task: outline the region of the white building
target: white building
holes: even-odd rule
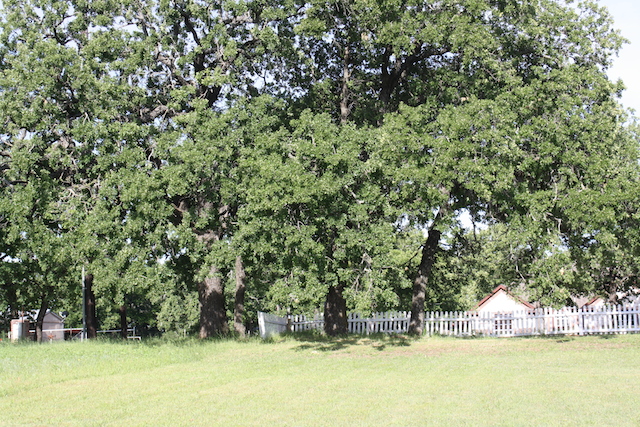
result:
[[[533,310],[535,307],[531,304],[516,296],[512,295],[504,285],[500,285],[478,303],[475,310],[480,314],[497,313],[509,313],[527,311]]]
[[[53,312],[47,311],[43,319],[43,341],[60,341],[64,340],[64,318]],[[9,338],[13,341],[21,339],[27,339],[33,336],[33,330],[30,330],[33,326],[28,317],[25,316],[19,319],[15,319],[11,320],[11,330],[9,333]],[[37,317],[37,311],[32,313],[34,318]]]

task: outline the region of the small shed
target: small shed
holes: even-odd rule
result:
[[[44,317],[43,322],[43,341],[53,341],[64,340],[64,318],[57,314],[48,310]]]
[[[488,295],[481,300],[476,306],[476,310],[479,314],[494,313],[502,313],[528,311],[533,310],[535,307],[528,302],[516,296],[512,295],[504,285],[499,285]]]

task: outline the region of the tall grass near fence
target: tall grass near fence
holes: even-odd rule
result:
[[[388,425],[640,425],[637,398],[640,393],[640,335],[500,339],[488,338],[460,339],[431,336],[414,341],[402,336],[371,335],[332,339],[310,332],[271,340],[152,342],[69,342],[38,345],[0,343],[0,426],[32,425],[73,426],[279,425],[283,426]]]

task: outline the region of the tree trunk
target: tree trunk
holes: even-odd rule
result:
[[[432,228],[430,231],[426,242],[422,249],[422,256],[417,275],[414,281],[413,288],[413,292],[411,310],[411,317],[408,332],[411,335],[421,336],[423,332],[425,300],[427,287],[431,272],[435,259],[441,235],[440,231]]]
[[[229,330],[227,320],[224,293],[224,283],[216,266],[212,265],[207,276],[199,285],[200,319],[200,325],[199,338],[207,338],[228,334]]]
[[[11,282],[6,285],[6,305],[8,309],[6,312],[3,312],[4,318],[0,319],[0,322],[9,327],[9,331],[11,331],[11,320],[19,318],[18,301],[16,286],[16,283]]]
[[[119,309],[120,317],[120,322],[121,336],[123,339],[127,339],[128,333],[128,327],[126,309],[126,305],[122,304]]]
[[[86,318],[87,338],[92,339],[97,337],[97,329],[96,308],[95,295],[92,288],[94,279],[94,275],[88,273],[85,277],[85,296]]]
[[[343,69],[343,73],[341,85],[340,104],[340,109],[341,123],[346,123],[351,113],[350,96],[350,92],[349,85],[351,77],[350,62],[350,52],[348,47],[344,48]]]
[[[234,328],[236,332],[240,337],[244,337],[246,332],[243,320],[244,316],[244,305],[246,288],[245,283],[245,276],[246,278],[243,262],[241,256],[237,256],[235,263],[235,273],[236,287],[235,296],[234,319]]]
[[[9,283],[7,289],[6,297],[7,303],[9,310],[9,319],[18,319],[18,307],[17,286],[13,283]]]
[[[346,335],[348,332],[348,325],[346,309],[346,302],[342,294],[342,287],[330,286],[326,298],[324,308],[324,329],[326,334],[330,336]]]
[[[41,298],[41,302],[39,311],[36,319],[35,328],[35,333],[34,340],[38,342],[43,342],[43,322],[48,306],[47,295],[43,294]]]

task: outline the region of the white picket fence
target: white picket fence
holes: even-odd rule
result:
[[[349,313],[347,317],[348,327],[349,333],[360,334],[385,333],[407,333],[410,319],[410,312],[386,312],[384,313],[375,313],[370,317],[365,317],[357,313]],[[323,314],[318,314],[313,317],[309,317],[302,315],[295,315],[289,316],[290,324],[290,330],[293,332],[316,329],[323,330],[324,324]]]
[[[611,306],[593,307],[580,309],[573,307],[568,307],[557,310],[549,308],[543,308],[527,312],[495,313],[480,314],[473,312],[442,312],[426,313],[425,326],[426,335],[471,336],[479,335],[504,337],[513,336],[559,335],[618,334],[640,332],[640,305],[631,306]]]
[[[492,313],[480,314],[472,311],[462,312],[425,312],[424,334],[429,335],[468,336],[496,336],[500,337],[546,335],[620,334],[640,332],[640,305],[608,306],[584,308],[567,307],[559,310],[547,308],[526,312]],[[385,333],[407,333],[410,319],[410,312],[376,313],[369,317],[362,316],[357,313],[349,313],[348,318],[349,333],[360,334]],[[323,330],[324,322],[322,314],[309,317],[302,315],[292,315],[285,318],[259,312],[259,321],[261,336],[265,337],[286,331]]]

